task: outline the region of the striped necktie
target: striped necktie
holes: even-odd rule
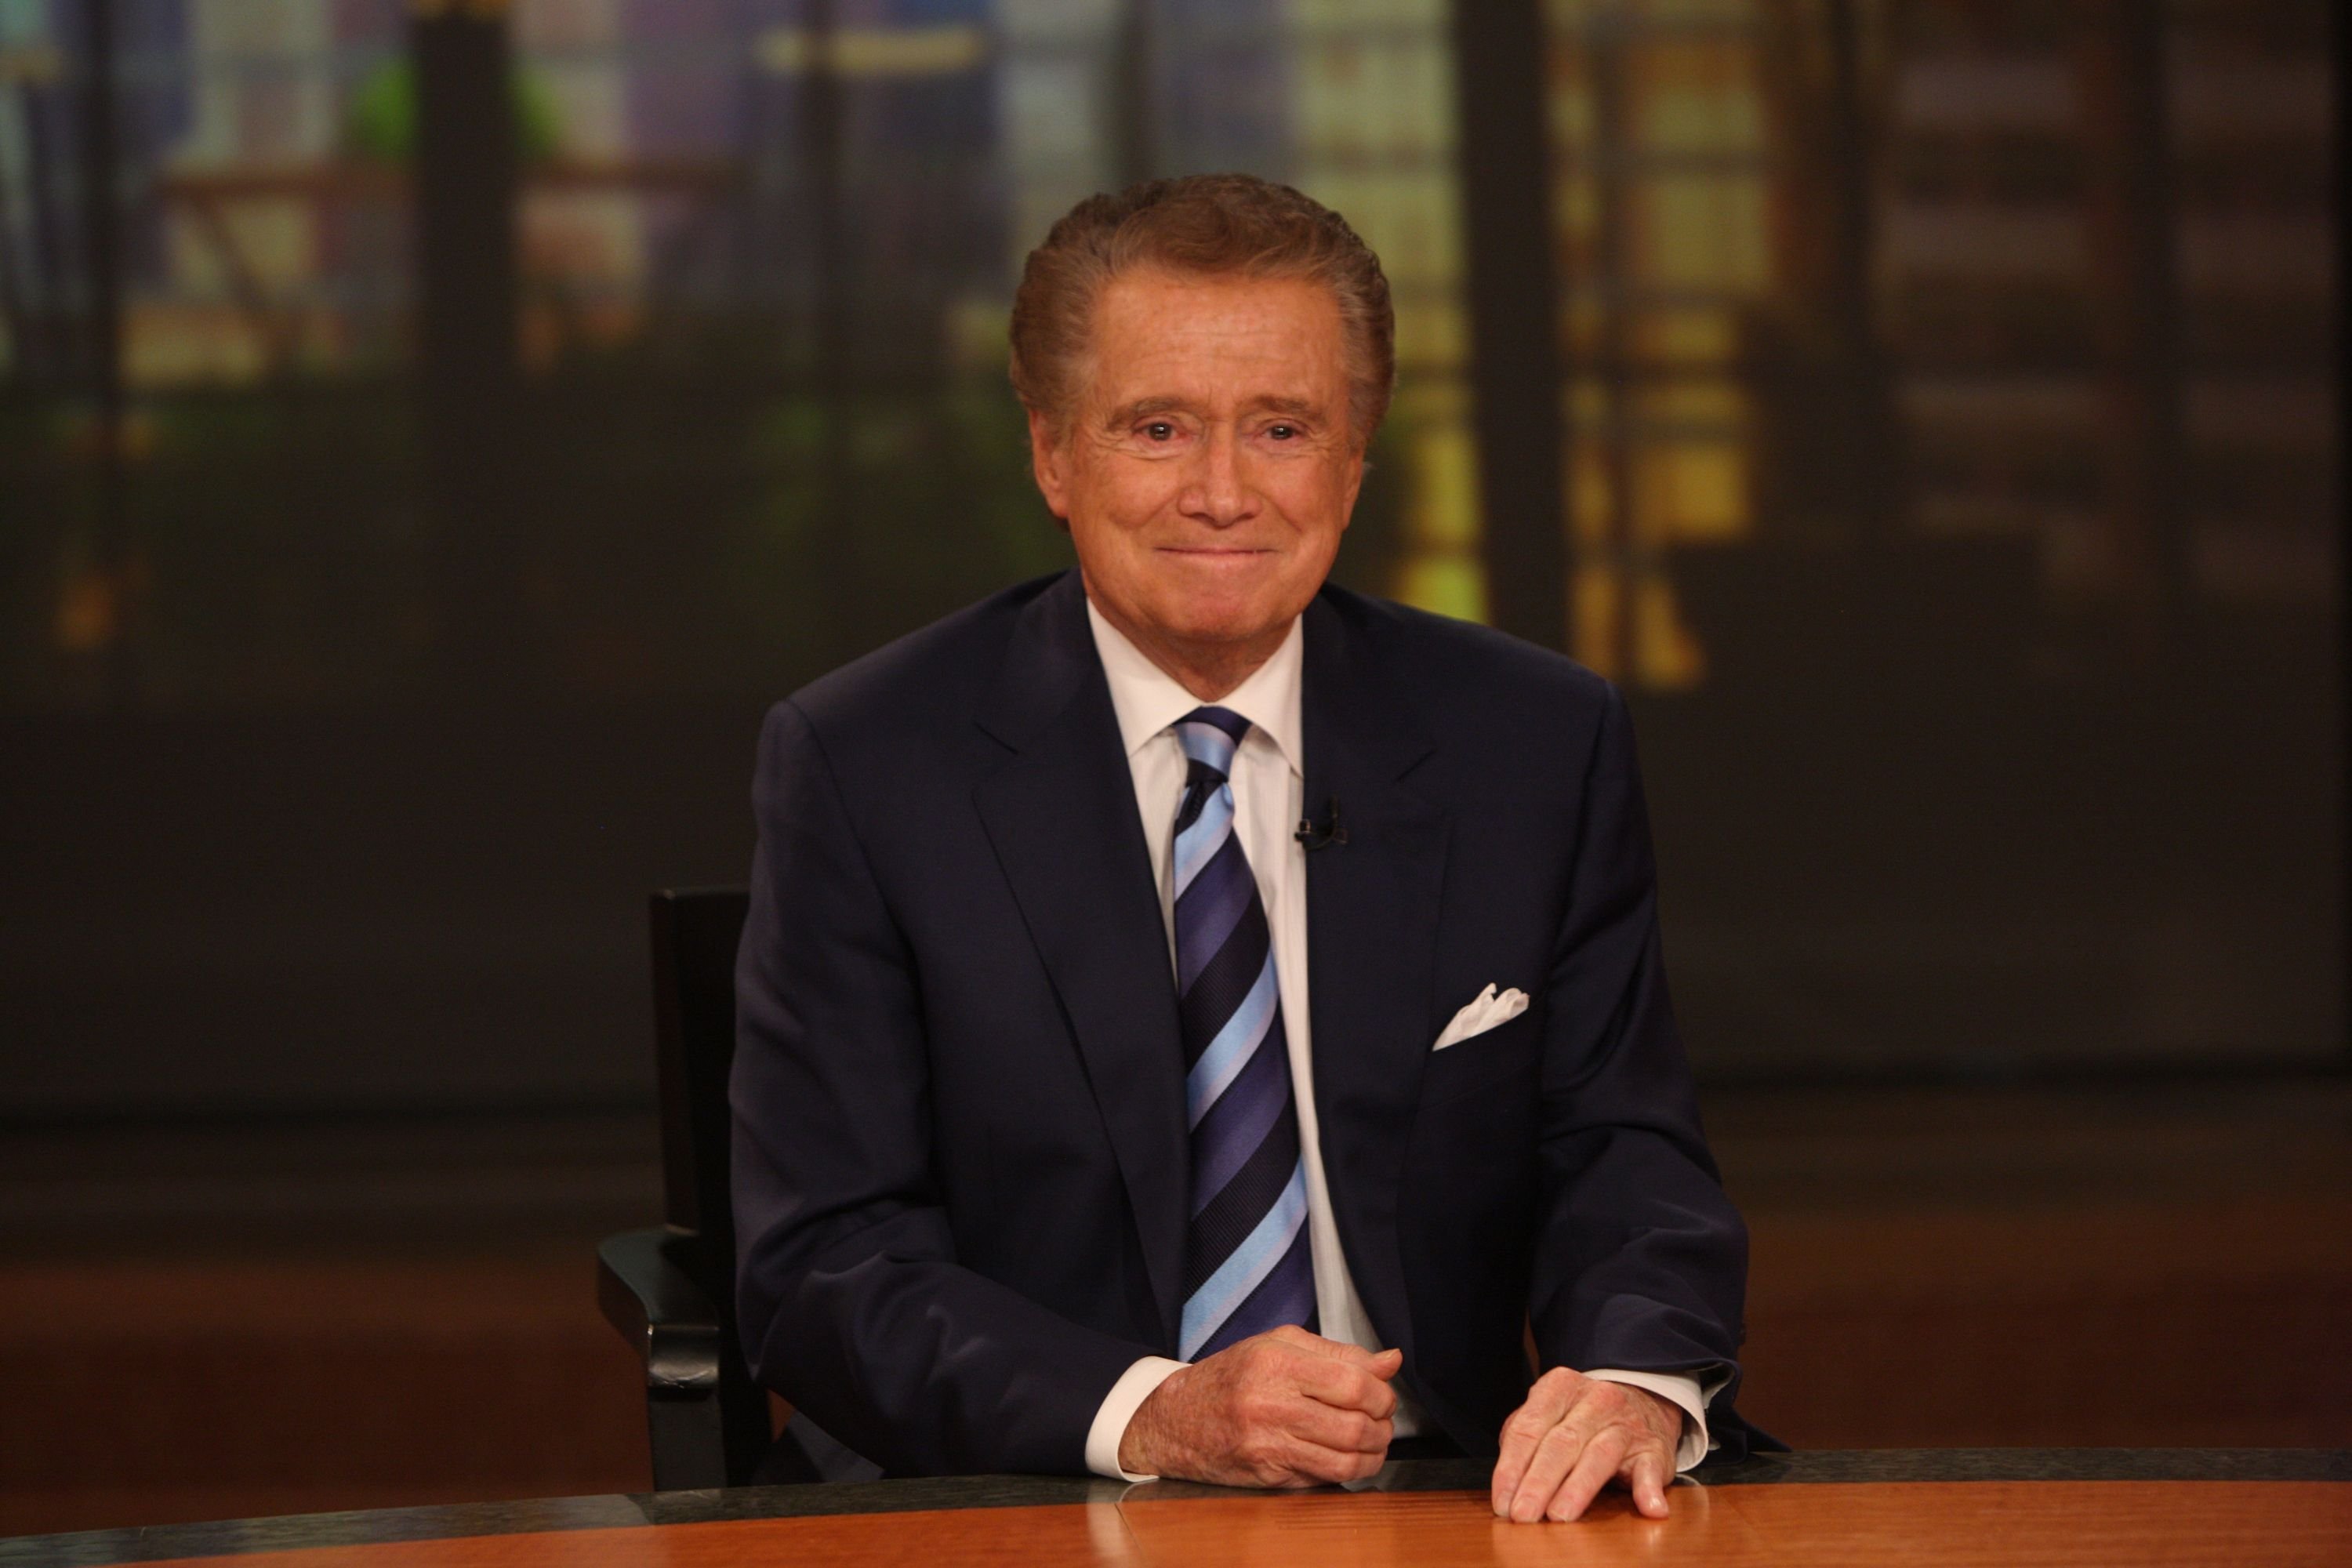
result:
[[[1192,1166],[1179,1355],[1192,1362],[1285,1323],[1317,1326],[1303,1160],[1268,921],[1235,827],[1230,775],[1235,752],[1250,723],[1229,710],[1198,708],[1173,726],[1190,766],[1175,826],[1172,863],[1175,942]]]

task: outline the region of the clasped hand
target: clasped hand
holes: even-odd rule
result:
[[[1385,1463],[1397,1400],[1391,1383],[1402,1358],[1394,1349],[1375,1352],[1286,1326],[1234,1345],[1171,1374],[1139,1406],[1121,1438],[1118,1461],[1127,1471],[1227,1485],[1288,1489],[1346,1482],[1368,1478]],[[1490,1493],[1496,1514],[1521,1522],[1577,1519],[1603,1485],[1622,1480],[1643,1515],[1664,1518],[1682,1418],[1679,1409],[1644,1391],[1557,1368],[1542,1376],[1505,1426]]]
[[[1296,1326],[1285,1326],[1238,1342],[1171,1375],[1137,1408],[1119,1444],[1119,1463],[1126,1471],[1234,1486],[1292,1488],[1349,1481],[1370,1476],[1384,1463],[1397,1400],[1390,1382],[1402,1363],[1401,1351],[1375,1352],[1316,1335]]]

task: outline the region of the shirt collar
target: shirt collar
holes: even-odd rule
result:
[[[1153,662],[1103,616],[1089,596],[1087,605],[1089,625],[1107,679],[1126,754],[1129,756],[1202,703]],[[1294,773],[1303,773],[1301,715],[1302,618],[1294,620],[1277,650],[1237,688],[1214,705],[1239,714],[1277,748]]]

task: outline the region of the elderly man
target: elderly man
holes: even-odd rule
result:
[[[1076,571],[1012,589],[828,676],[772,710],[754,787],[760,841],[740,965],[734,1177],[742,1340],[757,1375],[833,1437],[894,1473],[1045,1470],[1288,1487],[1352,1480],[1405,1454],[1492,1455],[1495,1510],[1517,1521],[1575,1518],[1612,1480],[1656,1517],[1675,1470],[1748,1434],[1732,1412],[1746,1241],[1705,1146],[1661,969],[1651,857],[1624,705],[1609,685],[1554,652],[1326,585],[1393,381],[1392,314],[1378,260],[1339,216],[1288,188],[1238,175],[1154,182],[1079,204],[1029,258],[1013,314],[1013,363],[1043,498],[1074,540]]]

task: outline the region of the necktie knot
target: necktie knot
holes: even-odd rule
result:
[[[1190,763],[1214,773],[1220,782],[1230,780],[1234,758],[1239,743],[1251,727],[1248,721],[1234,711],[1209,704],[1192,710],[1173,726],[1180,746]]]

